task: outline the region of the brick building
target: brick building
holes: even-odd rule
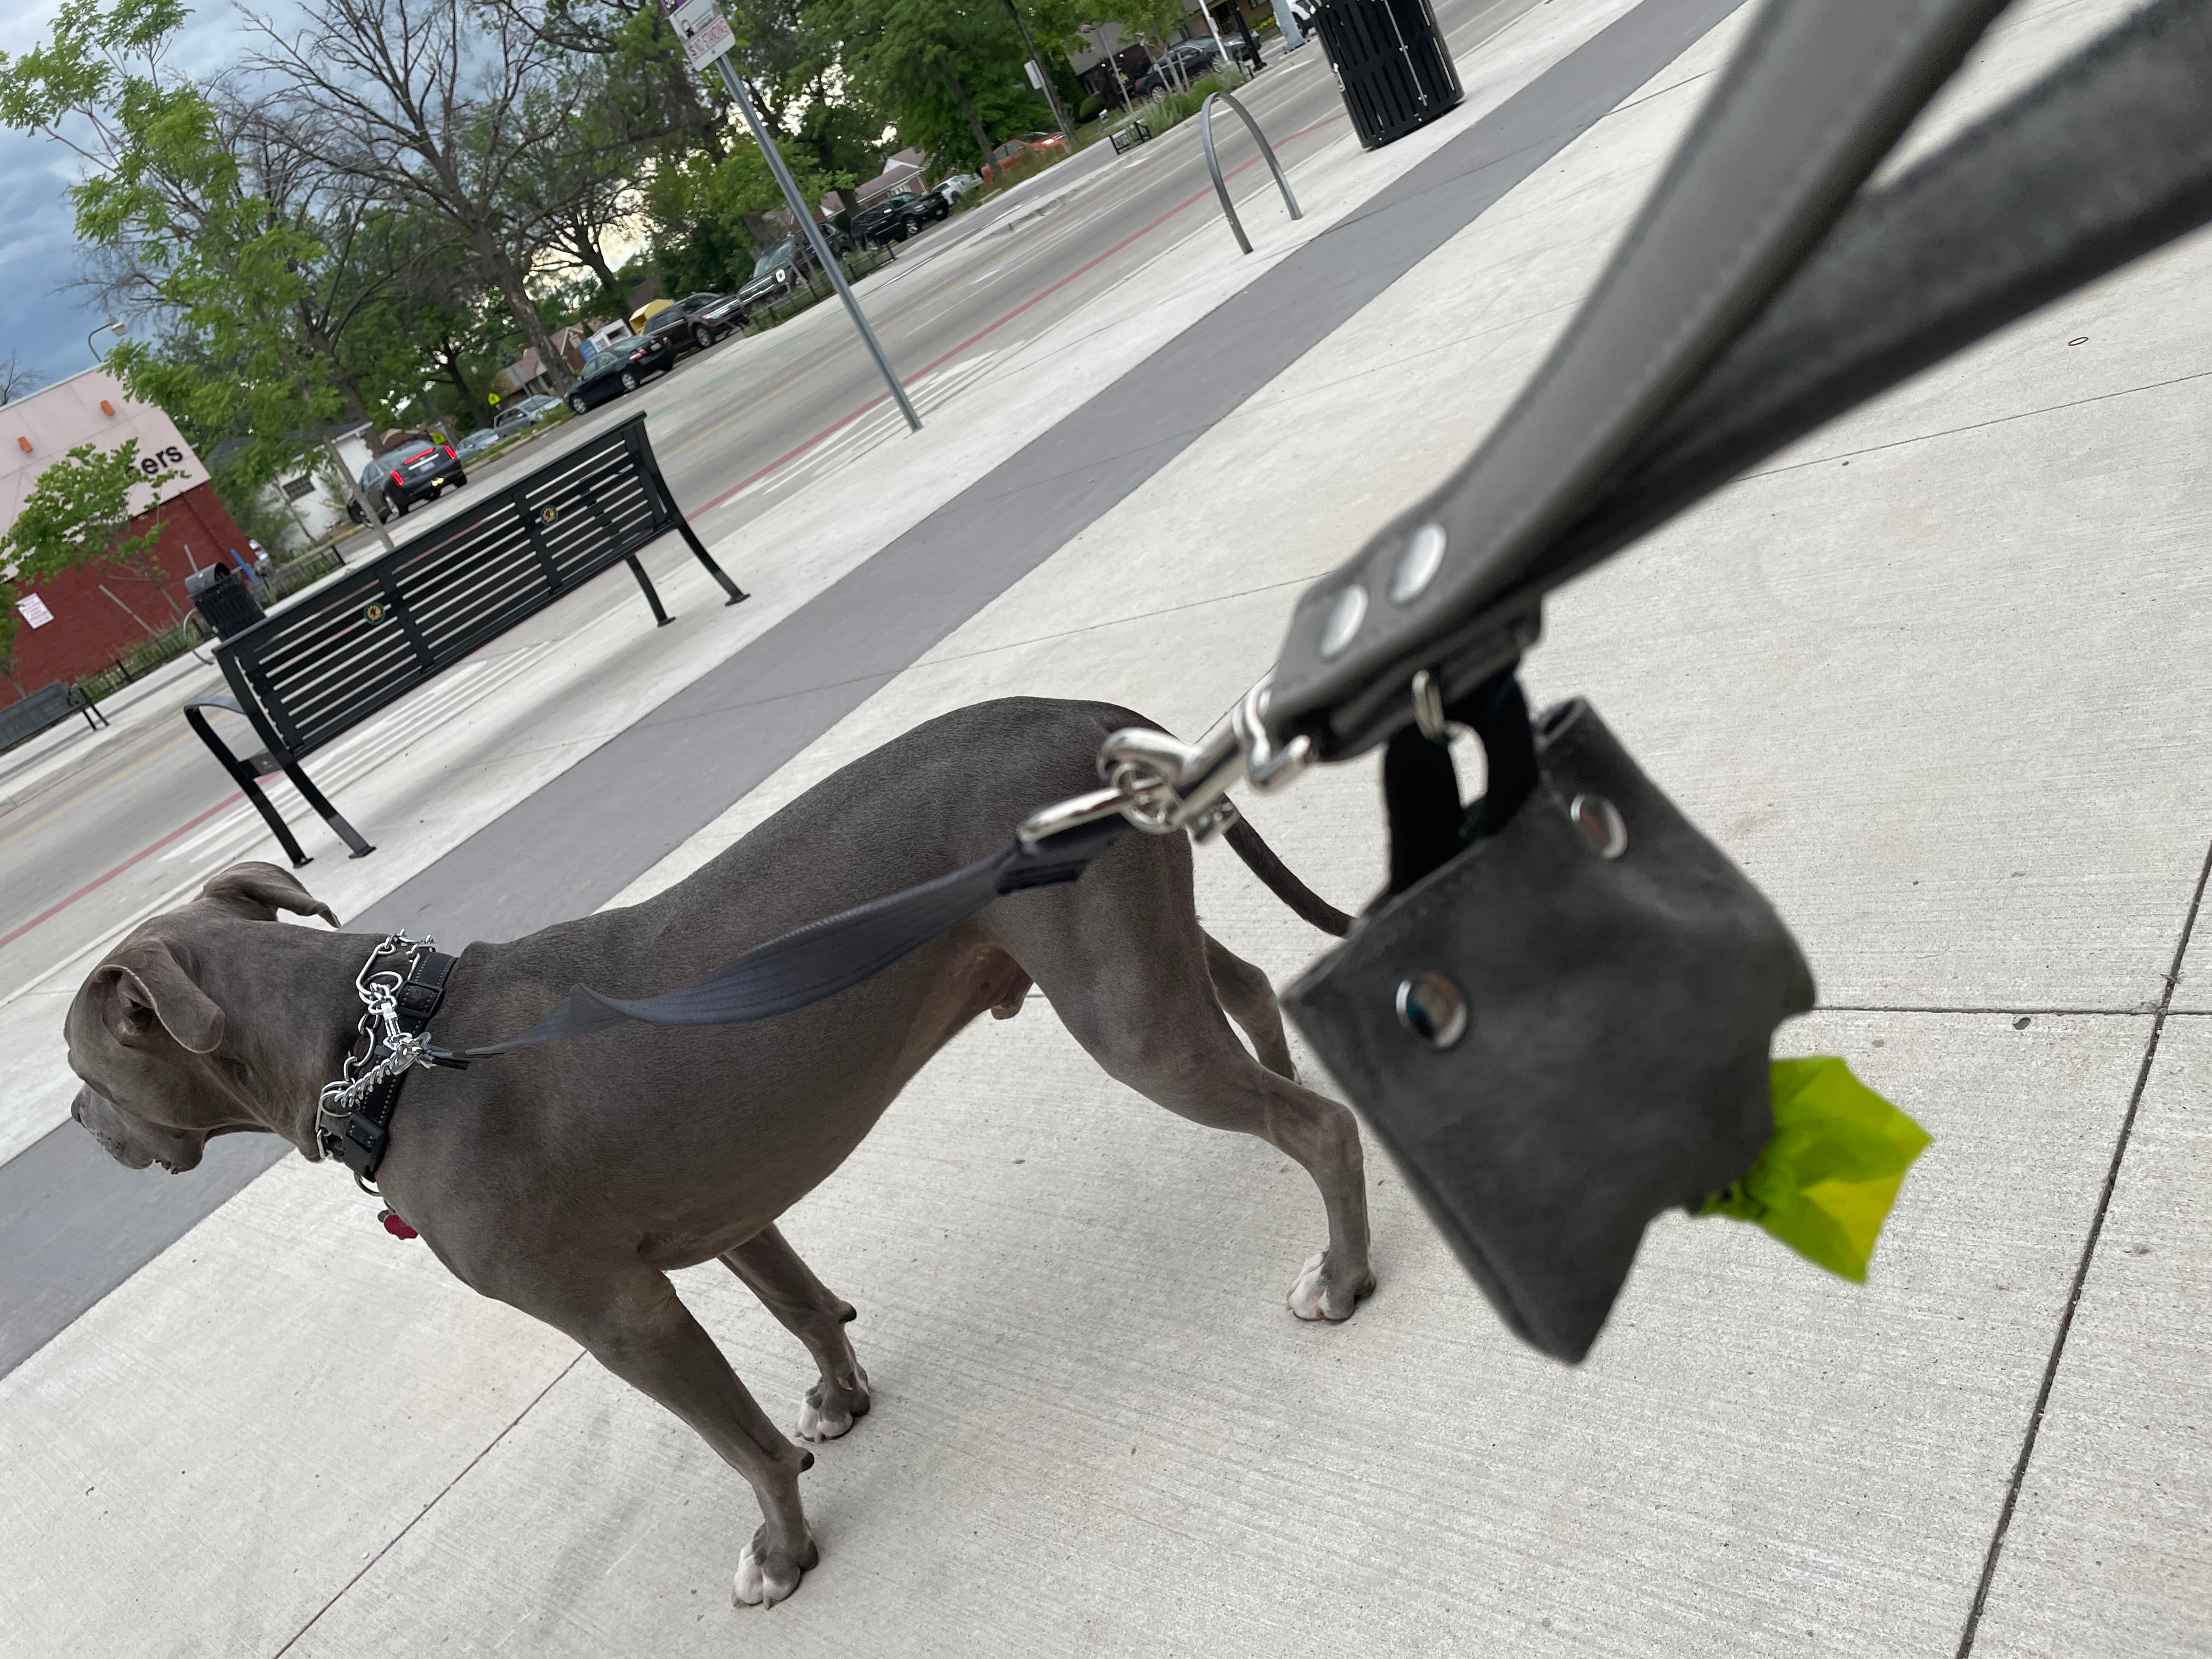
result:
[[[126,532],[135,536],[156,523],[163,531],[155,555],[167,577],[161,590],[186,609],[183,580],[191,571],[246,552],[248,543],[210,484],[208,472],[167,416],[156,407],[131,400],[113,376],[95,368],[0,407],[0,533],[5,533],[41,472],[76,445],[91,442],[112,448],[136,437],[141,459],[184,476],[145,492],[145,501]],[[41,583],[21,599],[9,678],[0,678],[0,706],[55,680],[73,680],[112,665],[125,648],[175,620],[169,605],[149,583],[94,563]]]

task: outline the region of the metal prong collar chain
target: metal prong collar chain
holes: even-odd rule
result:
[[[322,1088],[318,1101],[318,1133],[325,1152],[336,1156],[348,1119],[368,1094],[380,1084],[418,1065],[430,1066],[431,1035],[427,1030],[411,1034],[400,1029],[398,994],[420,962],[434,950],[434,939],[413,938],[403,930],[384,937],[374,947],[356,978],[356,988],[363,1007],[354,1050],[346,1056],[342,1076]],[[390,958],[404,958],[390,966],[378,966]]]
[[[1187,830],[1201,843],[1236,823],[1237,813],[1226,792],[1242,783],[1263,794],[1279,789],[1305,770],[1316,757],[1310,739],[1302,735],[1279,747],[1271,740],[1264,723],[1270,676],[1255,684],[1214,730],[1195,745],[1147,728],[1126,728],[1110,734],[1102,747],[1097,767],[1107,787],[1039,810],[1023,823],[1017,834],[1024,845],[1033,845],[1048,836],[1119,813],[1140,830],[1162,836]]]

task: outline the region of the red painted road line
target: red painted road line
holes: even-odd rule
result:
[[[1214,194],[1212,183],[1057,281],[902,380],[901,385],[908,386],[1061,289],[1199,201]],[[688,521],[697,520],[890,399],[887,392],[875,397],[685,516]],[[1279,142],[1285,143],[1348,117],[1341,112],[1287,135]],[[1256,155],[1224,175],[1231,179],[1261,161]]]
[[[1,938],[0,949],[10,944],[194,829],[220,811],[243,799],[242,794],[234,793],[156,841]]]

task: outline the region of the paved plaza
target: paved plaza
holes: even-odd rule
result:
[[[1557,599],[1526,672],[1533,700],[1587,695],[1659,782],[1763,885],[1806,947],[1822,997],[1777,1051],[1836,1054],[1932,1131],[1863,1288],[1827,1278],[1749,1227],[1662,1218],[1590,1360],[1563,1369],[1507,1335],[1370,1142],[1377,1292],[1341,1328],[1296,1323],[1281,1297],[1322,1231],[1310,1181],[1264,1145],[1176,1121],[1102,1075],[1039,1000],[963,1033],[784,1231],[857,1319],[875,1409],[801,1480],[823,1562],[771,1613],[728,1606],[729,1573],[758,1518],[750,1491],[689,1431],[550,1330],[461,1287],[421,1246],[388,1239],[343,1171],[261,1151],[232,1165],[228,1201],[98,1223],[76,1279],[57,1264],[110,1197],[63,1202],[10,1170],[74,1170],[58,1013],[106,939],[88,936],[0,1006],[9,1054],[0,1196],[45,1231],[7,1236],[12,1368],[0,1384],[0,1655],[880,1655],[2178,1656],[2202,1654],[2212,1620],[2212,1254],[2201,1220],[2212,1167],[2212,991],[2190,933],[2212,863],[2212,239],[2199,234],[2067,300],[1796,446]],[[1291,226],[1246,174],[1255,256],[1196,238],[958,390],[921,432],[797,489],[714,550],[758,597],[726,612],[678,549],[652,559],[678,623],[656,633],[615,575],[488,651],[465,700],[403,705],[338,768],[333,792],[380,850],[349,862],[324,837],[305,879],[356,929],[427,928],[447,948],[660,890],[841,764],[940,711],[1007,694],[1112,699],[1194,738],[1270,665],[1296,594],[1466,455],[1563,327],[1747,21],[1716,0],[1542,0],[1462,51],[1467,106],[1419,137],[1369,154],[1346,134],[1291,170],[1308,218]],[[1244,805],[1286,863],[1346,908],[1382,881],[1380,801],[1372,757]],[[2125,13],[2110,0],[2027,0],[1913,137],[1931,143]],[[799,1346],[719,1266],[679,1274],[679,1288],[773,1417],[788,1422],[813,1371]],[[1197,864],[1206,926],[1283,984],[1327,944],[1217,848]],[[179,884],[268,848],[243,812],[193,842]],[[1221,353],[1203,397],[1168,386],[1194,335]],[[189,667],[123,719],[174,720]],[[673,769],[684,781],[648,811],[626,781]]]

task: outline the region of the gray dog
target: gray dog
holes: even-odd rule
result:
[[[781,1434],[676,1294],[666,1272],[720,1257],[811,1352],[821,1375],[801,1406],[796,1433],[810,1442],[842,1436],[870,1406],[868,1382],[845,1331],[855,1310],[822,1285],[778,1232],[776,1218],[837,1168],[928,1058],[980,1013],[1014,1016],[1034,982],[1081,1045],[1114,1077],[1186,1119],[1261,1137],[1305,1167],[1325,1201],[1328,1243],[1300,1272],[1287,1302],[1300,1319],[1345,1320],[1371,1286],[1360,1136],[1347,1109],[1297,1085],[1275,998],[1264,975],[1202,932],[1194,912],[1191,850],[1183,837],[1133,835],[1110,848],[1079,883],[1011,895],[867,981],[807,1009],[753,1024],[672,1029],[633,1025],[410,1077],[378,1182],[388,1201],[460,1280],[567,1332],[618,1376],[683,1419],[752,1485],[766,1519],[738,1558],[734,1599],[763,1605],[788,1597],[818,1558],[797,1485],[813,1456]],[[930,721],[829,777],[681,884],[646,903],[558,924],[517,942],[472,945],[460,956],[433,1031],[450,1048],[491,1043],[525,1030],[579,981],[619,997],[659,994],[787,929],[948,872],[992,852],[1032,808],[1096,787],[1092,758],[1110,730],[1153,723],[1109,705],[1008,699]],[[209,1136],[242,1130],[275,1132],[313,1161],[318,1091],[339,1073],[362,1012],[354,984],[374,940],[276,924],[279,910],[338,921],[286,871],[258,862],[225,871],[190,905],[143,924],[88,978],[66,1016],[76,1118],[125,1166],[192,1169]],[[1228,841],[1269,887],[1307,919],[1340,934],[1346,925],[1240,825]]]

